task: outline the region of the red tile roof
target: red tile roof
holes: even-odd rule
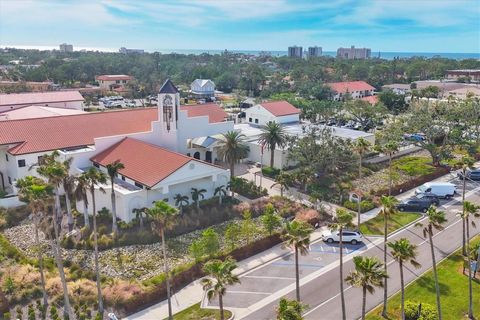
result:
[[[180,106],[180,110],[186,110],[188,117],[207,116],[209,117],[209,123],[213,123],[222,122],[228,117],[228,114],[219,106],[213,103],[208,104],[202,104],[196,105]]]
[[[123,140],[94,156],[90,160],[105,167],[107,165],[117,160],[123,163],[126,168],[119,170],[119,174],[123,175],[148,187],[154,186],[191,161],[197,161],[192,158],[148,143],[131,138],[124,138]]]
[[[84,99],[81,94],[77,91],[53,91],[51,92],[22,93],[12,94],[0,94],[0,106],[27,105],[32,105],[48,103],[61,102],[83,101]]]
[[[372,104],[376,104],[378,101],[378,96],[365,96],[367,97],[363,97],[360,99],[368,102]]]
[[[158,119],[158,115],[157,108],[140,109],[95,113],[90,113],[78,115],[63,116],[43,118],[3,121],[0,121],[0,145],[17,144],[8,150],[12,154],[23,154],[48,151],[94,144],[94,138],[140,132],[151,131],[151,122]]]
[[[125,80],[129,80],[133,79],[133,77],[128,75],[101,75],[96,77],[97,80],[110,81]]]
[[[262,106],[272,114],[275,116],[283,116],[295,114],[300,114],[301,110],[295,107],[286,101],[274,101],[270,102],[266,102],[259,104]]]
[[[359,91],[374,90],[375,88],[364,81],[352,81],[348,82],[342,82],[328,83],[327,85],[331,87],[332,89],[338,93],[342,93]]]

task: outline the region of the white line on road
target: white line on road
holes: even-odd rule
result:
[[[272,279],[289,280],[295,280],[295,278],[291,277],[282,277],[266,276],[250,276],[246,275],[248,276],[244,276],[244,278],[249,278],[266,279]]]
[[[239,294],[251,294],[266,295],[270,295],[273,293],[262,292],[258,292],[242,291],[235,291],[227,290],[228,293]]]

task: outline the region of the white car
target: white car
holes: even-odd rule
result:
[[[354,245],[360,243],[358,242],[362,242],[363,237],[361,233],[356,231],[344,230],[342,233],[342,242],[348,242]],[[322,240],[328,243],[339,242],[340,240],[340,234],[338,230],[332,230],[334,231],[329,231],[324,233],[322,236]]]

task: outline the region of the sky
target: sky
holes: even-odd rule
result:
[[[55,47],[64,42],[73,44],[75,49],[88,48],[117,51],[119,47],[140,48],[149,51],[174,49],[247,50],[285,51],[290,45],[313,46],[322,46],[324,51],[333,51],[340,47],[369,47],[374,52],[429,52],[480,53],[480,0],[468,0],[163,0],[0,0],[0,47],[10,46],[25,47]]]

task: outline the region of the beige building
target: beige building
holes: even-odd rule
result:
[[[356,48],[353,45],[349,48],[338,48],[337,51],[337,56],[338,58],[351,59],[366,59],[370,58],[371,54],[371,49],[369,48]]]
[[[124,89],[129,82],[133,80],[133,77],[128,75],[101,75],[96,77],[96,79],[99,84],[101,90],[112,91],[115,89],[121,88]]]
[[[456,81],[460,79],[458,78],[464,78],[468,80],[470,82],[480,82],[480,69],[461,69],[457,70],[447,70],[446,75],[446,79]]]

